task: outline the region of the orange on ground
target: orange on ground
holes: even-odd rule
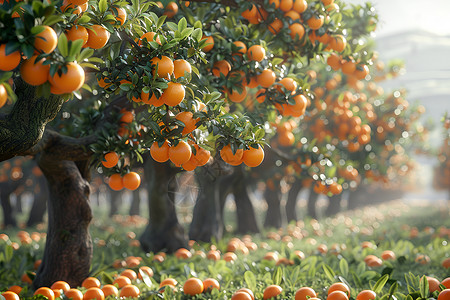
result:
[[[105,298],[109,296],[112,296],[117,297],[119,294],[119,292],[116,286],[109,284],[102,286],[102,290],[104,294]]]
[[[121,276],[121,275],[117,277],[113,282],[114,285],[118,286],[119,290],[120,289],[125,286],[131,284],[131,279],[126,276]]]
[[[349,299],[346,293],[340,290],[336,290],[328,294],[327,300],[347,300]]]
[[[248,293],[241,291],[237,291],[237,292],[233,294],[231,300],[252,300],[255,299],[251,297]]]
[[[308,287],[303,287],[299,289],[298,289],[295,294],[295,300],[308,300],[307,296],[308,297],[313,298],[317,297],[317,294],[312,288]]]
[[[54,289],[63,290],[65,292],[69,290],[70,289],[70,285],[67,282],[63,281],[57,281],[51,285],[51,286],[52,291]]]
[[[202,293],[204,289],[203,283],[200,279],[196,278],[190,278],[184,283],[183,288],[183,293],[189,295],[194,296]]]
[[[103,291],[98,287],[91,287],[86,290],[83,296],[83,300],[104,300],[105,298]]]
[[[20,300],[19,295],[11,291],[6,291],[0,294],[6,299],[4,300]]]
[[[46,287],[39,287],[34,293],[34,295],[39,295],[39,294],[44,296],[48,298],[48,300],[53,300],[55,299],[55,295],[53,291],[50,288]]]
[[[282,288],[278,285],[270,285],[264,289],[263,298],[264,300],[276,297],[282,293]]]
[[[140,291],[138,287],[134,285],[130,284],[125,286],[120,290],[120,297],[123,298],[136,298],[140,295]]]
[[[65,292],[64,294],[68,299],[77,300],[81,300],[83,299],[83,295],[81,291],[77,289],[73,288]]]
[[[357,295],[356,300],[374,300],[376,297],[376,293],[374,291],[370,290],[363,290]]]
[[[328,295],[333,292],[336,291],[341,291],[345,293],[346,293],[347,297],[351,296],[350,295],[350,291],[349,287],[345,284],[341,282],[336,282],[338,283],[334,283],[329,287],[328,291]]]

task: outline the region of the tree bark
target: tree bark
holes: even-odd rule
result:
[[[110,198],[110,205],[109,216],[111,217],[114,215],[118,214],[119,210],[119,208],[122,202],[122,198],[123,194],[121,191],[118,191],[108,190],[109,196],[110,194],[109,200]],[[109,186],[108,189],[110,189]]]
[[[294,182],[291,185],[290,189],[288,193],[286,205],[285,207],[286,213],[287,222],[289,223],[293,221],[295,222],[298,221],[298,218],[296,210],[297,204],[297,199],[300,192],[302,188],[302,183],[300,179],[296,178]]]
[[[237,221],[237,234],[254,233],[259,233],[260,231],[256,218],[254,208],[248,193],[247,187],[248,181],[241,167],[235,168],[235,176],[233,184],[233,192],[236,205]]]
[[[8,181],[0,183],[0,199],[3,212],[3,227],[17,227],[17,223],[15,215],[16,215],[14,210],[11,204],[10,196],[19,185],[19,182],[15,181]]]
[[[45,176],[41,176],[37,178],[37,184],[34,191],[34,198],[31,210],[30,209],[29,217],[27,222],[27,226],[30,227],[43,222],[45,213],[47,209],[47,202],[49,195],[47,183]]]
[[[336,214],[340,212],[341,211],[342,193],[341,194],[330,196],[332,197],[328,197],[329,201],[329,203],[325,213],[326,216],[331,216]]]
[[[348,203],[347,208],[348,210],[352,210],[355,209],[361,205],[362,196],[361,198],[362,193],[364,193],[364,188],[361,186],[358,187],[358,188],[353,191],[349,191]]]
[[[140,215],[140,203],[141,201],[140,192],[138,188],[137,190],[133,191],[132,196],[131,203],[129,211],[129,215],[131,216],[136,215]]]
[[[264,223],[264,228],[278,228],[282,227],[281,202],[280,204],[281,198],[281,192],[280,181],[273,179],[274,183],[274,187],[273,189],[267,186],[264,193],[265,202],[266,201],[268,206]]]
[[[48,181],[49,192],[48,215],[48,228],[47,237],[43,259],[33,283],[33,287],[49,286],[57,280],[64,280],[72,286],[80,286],[82,282],[89,274],[93,250],[91,238],[88,230],[92,217],[89,199],[90,190],[88,181],[89,175],[88,162],[79,162],[54,160],[44,152],[38,159],[38,163]]]
[[[173,168],[167,163],[158,163],[148,158],[144,166],[145,177],[148,183],[149,215],[149,223],[140,238],[141,245],[144,251],[151,252],[165,251],[171,253],[182,247],[187,248],[187,241],[183,227],[179,224],[174,201],[174,197],[176,189],[176,182],[174,179],[175,175],[179,172],[178,168]]]
[[[315,219],[317,219],[317,214],[316,203],[319,195],[313,191],[313,185],[311,185],[310,189],[310,193],[309,193],[307,206],[308,214],[311,217]]]

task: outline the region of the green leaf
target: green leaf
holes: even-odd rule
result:
[[[248,288],[251,290],[256,290],[257,286],[256,282],[256,278],[253,272],[251,271],[246,271],[244,274],[244,279],[246,283]]]
[[[260,139],[264,138],[265,134],[265,130],[263,128],[259,128],[255,133],[255,140],[262,140]]]
[[[100,13],[104,14],[102,13],[106,12],[108,4],[107,6],[107,0],[99,0],[99,4],[98,5]]]
[[[59,37],[58,42],[58,49],[62,56],[67,57],[69,53],[68,46],[68,42],[67,38],[65,34],[61,34]]]
[[[11,260],[13,256],[13,250],[14,250],[12,246],[10,245],[6,245],[5,250],[5,262],[7,262],[11,261]]]
[[[13,72],[0,72],[0,83],[1,83],[9,79],[13,74]]]
[[[277,65],[283,62],[283,60],[284,59],[280,58],[277,57],[272,60],[272,65]]]
[[[109,274],[105,272],[102,272],[102,282],[104,282],[106,284],[113,284],[114,279]]]
[[[391,298],[396,292],[398,288],[398,286],[399,286],[397,281],[395,281],[391,286],[389,290],[389,294],[388,292],[389,296],[388,299],[392,299]]]
[[[172,22],[167,22],[166,24],[169,29],[175,32],[176,30],[177,32],[178,28],[177,24],[176,24]]]
[[[427,298],[429,293],[429,284],[427,279],[425,275],[421,277],[419,285],[419,289],[421,297],[422,298]]]
[[[191,35],[194,30],[193,28],[186,28],[182,31],[181,32],[181,38],[183,39],[189,36],[190,35]]]
[[[71,58],[70,61],[74,61],[76,57],[77,57],[81,50],[83,45],[83,41],[82,39],[78,39],[78,40],[73,41],[70,48],[68,57]]]
[[[144,271],[140,268],[139,271],[140,276],[141,274],[142,279],[147,286],[151,288],[152,286],[153,285],[149,275]]]
[[[273,284],[280,285],[282,281],[282,274],[283,276],[282,268],[278,267],[275,271],[272,277],[273,283]]]
[[[326,275],[330,280],[330,281],[334,281],[335,279],[335,274],[331,267],[326,264],[324,264],[323,267],[323,269]]]
[[[196,28],[192,33],[192,37],[198,42],[200,42],[200,39],[201,41],[203,35],[202,30],[201,28]]]
[[[168,16],[164,15],[160,17],[159,17],[156,27],[158,29],[163,25],[167,17]]]
[[[179,32],[181,32],[185,29],[187,28],[187,22],[186,18],[183,17],[178,23],[178,24],[177,28]]]
[[[372,290],[377,294],[381,292],[384,286],[388,280],[389,278],[389,274],[388,276],[387,274],[383,276],[377,281]]]
[[[51,26],[57,23],[64,21],[64,19],[60,16],[56,15],[52,15],[44,19],[43,25]]]
[[[349,268],[348,265],[347,261],[346,261],[343,257],[340,261],[339,265],[341,274],[345,277],[349,276],[348,275]]]

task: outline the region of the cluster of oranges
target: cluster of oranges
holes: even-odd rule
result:
[[[110,176],[109,179],[108,183],[110,188],[116,191],[122,190],[124,188],[131,190],[135,190],[140,186],[141,180],[140,176],[138,173],[134,172],[130,172],[122,176],[121,174],[117,173]]]
[[[237,166],[243,163],[249,167],[255,167],[260,165],[264,159],[264,150],[260,145],[256,145],[256,148],[251,146],[247,149],[235,149],[234,154],[232,148],[230,144],[223,147],[220,151],[220,156],[223,161],[233,166]]]
[[[352,76],[358,80],[364,80],[369,73],[369,69],[367,65],[361,63],[355,62],[355,60],[351,57],[344,59],[336,53],[331,53],[327,59],[327,63],[332,69],[336,71],[340,69],[344,74],[348,76]]]
[[[194,143],[191,147],[191,145],[183,140],[179,140],[177,144],[173,143],[169,144],[169,140],[165,140],[161,143],[155,141],[150,148],[150,154],[153,159],[158,162],[165,162],[169,160],[177,166],[181,167],[187,171],[193,171],[196,167],[205,165],[209,160],[211,156],[210,151],[207,150]],[[192,147],[195,149],[192,152]]]

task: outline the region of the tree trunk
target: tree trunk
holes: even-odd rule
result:
[[[44,176],[37,177],[37,184],[34,190],[34,198],[31,210],[30,209],[29,217],[27,223],[27,228],[43,222],[45,213],[47,209],[47,202],[49,195],[48,189],[47,182]]]
[[[286,212],[287,222],[289,223],[293,221],[295,222],[298,221],[298,218],[296,210],[298,196],[302,188],[302,183],[300,179],[296,178],[294,182],[291,185],[290,189],[288,193],[287,200],[285,208]]]
[[[43,258],[32,287],[49,286],[58,280],[64,280],[71,286],[80,286],[82,282],[89,274],[93,250],[91,238],[88,230],[92,217],[92,213],[89,203],[90,186],[87,180],[89,176],[88,162],[59,161],[47,156],[44,152],[38,159],[38,163],[48,181],[49,192],[48,215],[48,225],[47,238]]]
[[[317,214],[316,203],[319,195],[313,191],[313,184],[310,188],[310,193],[309,193],[307,206],[308,214],[309,216],[315,219],[317,219]]]
[[[265,219],[264,224],[264,228],[278,228],[282,227],[281,202],[280,204],[281,198],[281,189],[279,180],[274,180],[274,188],[267,186],[264,193],[264,197],[268,205]]]
[[[0,183],[0,199],[4,218],[3,227],[16,227],[17,225],[16,219],[15,217],[15,213],[11,204],[10,195],[17,187],[17,186],[16,182],[12,181],[8,181]]]
[[[246,180],[245,175],[241,167],[237,167],[235,170],[235,178],[233,184],[233,192],[236,205],[237,221],[237,234],[254,233],[259,233],[260,231],[256,218],[255,211],[247,190],[248,180]]]
[[[331,216],[336,214],[340,212],[341,211],[342,193],[339,193],[341,194],[330,196],[332,197],[328,197],[329,201],[329,203],[325,213],[326,216]]]
[[[131,206],[130,204],[129,215],[131,216],[136,215],[140,215],[140,204],[141,200],[139,188],[132,192]]]
[[[123,192],[110,190],[109,186],[108,188],[108,192],[110,196],[110,207],[109,216],[111,217],[114,215],[118,214],[120,205],[121,205],[122,201]]]
[[[183,227],[179,224],[174,201],[174,197],[176,189],[176,180],[173,179],[178,172],[178,168],[173,168],[167,163],[156,163],[152,159],[148,159],[144,166],[145,177],[148,182],[149,216],[149,223],[140,238],[141,245],[144,251],[149,252],[156,252],[164,250],[171,253],[182,247],[187,248],[187,241]]]
[[[366,193],[364,192],[364,188],[361,186],[359,186],[356,190],[352,191],[350,190],[349,192],[347,209],[350,210],[351,210],[355,209],[361,205],[361,200],[362,193]]]

